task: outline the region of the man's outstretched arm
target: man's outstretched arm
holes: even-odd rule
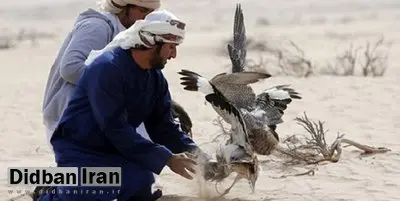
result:
[[[146,129],[152,137],[153,141],[159,144],[165,145],[166,147],[174,153],[193,152],[199,149],[193,140],[189,136],[188,134],[180,130],[178,125],[174,122],[172,114],[171,105],[171,98],[167,82],[164,78],[163,80],[162,93],[156,102],[156,106],[150,116],[145,122]]]

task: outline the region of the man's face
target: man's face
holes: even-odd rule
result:
[[[177,53],[177,45],[172,43],[163,43],[162,45],[155,48],[153,52],[152,56],[150,60],[150,65],[151,63],[152,68],[161,69],[163,69],[168,60],[176,57]]]
[[[128,27],[132,26],[135,22],[137,20],[143,19],[150,13],[155,9],[151,9],[134,5],[130,5],[132,6],[128,6],[127,11],[127,21]]]

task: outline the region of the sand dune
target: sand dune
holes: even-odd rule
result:
[[[308,78],[297,78],[289,76],[274,76],[253,86],[257,92],[276,84],[289,84],[303,95],[303,99],[292,102],[284,115],[284,123],[277,128],[282,138],[295,134],[306,133],[293,119],[302,115],[305,110],[310,118],[326,122],[327,134],[327,141],[332,142],[338,132],[345,133],[347,138],[365,144],[390,148],[391,152],[371,156],[359,157],[360,151],[352,147],[344,148],[341,159],[338,163],[315,166],[282,166],[282,159],[276,156],[264,157],[263,169],[256,186],[256,191],[253,195],[246,181],[239,182],[227,196],[225,200],[370,200],[389,201],[400,200],[400,134],[400,110],[397,104],[400,99],[399,41],[400,5],[399,1],[331,1],[327,2],[311,0],[303,1],[249,1],[241,0],[249,36],[267,40],[270,45],[278,45],[289,39],[295,41],[315,64],[320,65],[333,58],[351,42],[363,45],[365,40],[375,39],[382,34],[392,42],[389,57],[389,69],[383,77],[339,76],[312,76]],[[40,38],[35,46],[28,41],[17,42],[14,48],[0,50],[0,108],[1,112],[0,143],[0,200],[7,200],[16,196],[20,193],[9,190],[33,190],[6,186],[7,167],[18,166],[54,166],[54,160],[51,152],[45,141],[44,127],[41,118],[41,105],[47,76],[53,60],[62,41],[71,26],[78,12],[90,5],[94,5],[94,1],[88,1],[84,4],[77,1],[43,1],[20,4],[1,0],[0,27],[3,31],[0,35],[18,33],[22,27],[46,33],[56,34],[54,38]],[[165,70],[170,86],[172,96],[188,110],[194,121],[194,140],[211,153],[214,145],[208,143],[220,130],[211,122],[217,117],[210,105],[206,104],[202,94],[183,90],[177,73],[181,68],[191,69],[209,78],[218,73],[228,71],[229,59],[217,54],[223,40],[228,39],[231,35],[235,1],[185,1],[169,0],[163,5],[188,22],[187,40],[179,47],[178,59],[170,62]],[[167,167],[159,177],[166,197],[161,200],[199,200],[199,187],[195,181],[188,181],[174,174]],[[280,177],[304,172],[310,169],[315,169],[315,176]],[[249,58],[258,59],[258,52],[249,52]],[[209,193],[214,194],[214,184],[208,184]],[[233,180],[229,179],[222,185],[227,186]],[[26,18],[31,12],[35,15]]]

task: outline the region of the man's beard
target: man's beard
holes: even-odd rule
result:
[[[157,48],[150,60],[150,65],[151,65],[153,69],[163,69],[165,67],[166,61],[167,60],[165,60],[161,57],[160,52],[161,48]]]
[[[155,54],[150,61],[150,63],[153,69],[162,69],[164,68],[166,63],[164,59],[158,54]]]

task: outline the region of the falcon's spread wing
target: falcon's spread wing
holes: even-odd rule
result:
[[[216,85],[221,83],[228,84],[246,85],[255,83],[263,79],[265,79],[271,77],[271,75],[267,73],[259,72],[237,72],[235,73],[231,73],[229,74],[225,73],[221,73],[215,76],[211,79],[211,82]]]
[[[256,98],[256,96],[253,90],[249,85],[270,77],[271,75],[266,73],[256,72],[239,72],[233,73],[228,74],[224,73],[219,74],[212,78],[210,82],[214,84],[226,98],[238,108],[246,108],[252,106]]]
[[[298,92],[291,88],[289,88],[289,85],[279,85],[265,90],[257,96],[255,103],[256,107],[266,112],[263,114],[266,122],[262,122],[270,126],[278,124],[283,122],[281,119],[286,109],[288,104],[292,102],[292,99],[302,99]]]
[[[184,89],[192,91],[199,91],[205,93],[205,98],[208,102],[212,104],[214,108],[218,113],[223,115],[223,118],[227,118],[230,122],[232,127],[231,140],[231,144],[234,144],[244,148],[247,148],[249,144],[249,141],[245,123],[242,116],[241,112],[225,97],[215,85],[200,75],[194,72],[186,70],[182,70],[178,73],[184,76],[180,79],[185,81],[180,83],[185,86]]]
[[[233,44],[228,44],[227,47],[232,65],[232,72],[239,72],[243,71],[247,52],[245,44],[246,42],[246,32],[244,23],[244,19],[243,12],[242,13],[241,5],[238,3],[236,7],[235,16],[234,15],[233,36]]]

